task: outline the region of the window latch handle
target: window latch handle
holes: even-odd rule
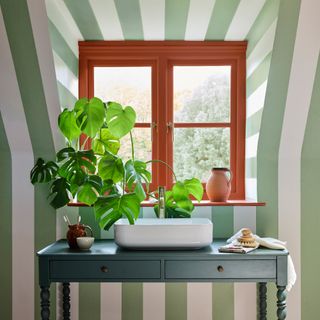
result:
[[[156,122],[152,122],[150,126],[151,128],[151,141],[153,141],[154,130],[156,130],[157,133],[158,131],[158,127]]]
[[[172,137],[172,141],[174,141],[174,129],[173,131],[174,127],[174,124],[171,122],[167,122],[167,133],[168,135],[170,129],[171,131]]]

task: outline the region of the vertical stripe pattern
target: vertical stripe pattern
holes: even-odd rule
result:
[[[266,208],[236,207],[195,208],[194,217],[209,217],[214,223],[214,238],[228,237],[244,225],[256,229],[258,234],[278,237],[287,241],[300,277],[288,298],[289,313],[288,319],[317,319],[317,288],[320,283],[313,276],[320,267],[309,243],[315,243],[319,226],[317,196],[319,192],[318,165],[320,154],[318,145],[319,107],[319,45],[317,13],[320,9],[317,0],[198,0],[135,0],[131,1],[119,0],[47,0],[40,4],[34,0],[0,0],[1,9],[0,20],[0,133],[2,157],[0,169],[3,182],[1,192],[2,223],[7,227],[1,230],[1,244],[8,239],[2,250],[3,256],[8,263],[1,269],[0,304],[0,318],[11,320],[20,318],[39,319],[39,305],[35,251],[65,234],[66,230],[62,217],[65,213],[73,220],[80,214],[83,220],[95,228],[96,237],[113,238],[113,231],[101,231],[96,224],[91,209],[64,208],[56,212],[48,206],[46,186],[31,187],[28,175],[35,159],[40,155],[47,160],[54,158],[55,150],[63,143],[57,128],[56,118],[61,108],[72,107],[78,96],[78,40],[85,40],[248,40],[247,61],[246,186],[246,197],[268,202]],[[136,320],[191,320],[195,319],[232,320],[254,319],[257,313],[253,306],[243,308],[256,298],[255,286],[251,284],[188,283],[136,283],[72,284],[72,320],[87,319]],[[268,315],[272,318],[275,311],[274,286],[269,286],[269,299]],[[52,318],[61,318],[61,309],[55,305],[55,291],[52,285]],[[143,208],[141,217],[146,218],[155,216],[151,208]],[[25,267],[27,277],[19,271],[22,263]],[[61,291],[56,300],[61,302]]]
[[[320,269],[320,261],[319,256],[314,254],[313,246],[310,246],[310,243],[316,243],[318,232],[320,226],[318,197],[320,189],[319,181],[320,175],[317,169],[320,158],[319,135],[320,109],[320,55],[318,55],[318,64],[315,78],[305,133],[303,143],[301,167],[301,236],[301,319],[316,319],[319,312],[318,303],[318,294],[319,280],[313,276]]]
[[[301,223],[301,152],[313,88],[320,48],[320,40],[315,30],[320,30],[320,23],[317,12],[320,12],[320,5],[319,1],[311,0],[301,2],[300,12],[289,83],[280,143],[278,168],[279,172],[278,180],[279,196],[279,213],[278,217],[279,229],[279,237],[287,240],[295,262],[298,275],[300,275],[301,247],[300,241],[301,237],[300,227]],[[291,319],[295,320],[300,318],[301,308],[299,301],[301,300],[301,289],[300,276],[298,276],[298,280],[294,290],[290,296],[288,302],[292,312]],[[286,225],[290,219],[290,230]],[[305,34],[314,35],[306,38]],[[302,82],[305,86],[300,86]]]
[[[1,319],[12,319],[12,285],[11,287],[12,279],[12,218],[11,214],[12,210],[12,197],[11,193],[12,187],[12,165],[11,152],[3,121],[2,116],[0,111],[0,149],[1,153],[0,162],[0,172],[3,182],[0,187],[0,206],[2,221],[0,228],[0,249],[2,253],[2,259],[7,262],[1,266],[0,279],[1,286],[0,289],[0,299],[1,303],[0,314]],[[1,15],[1,24],[3,23]]]

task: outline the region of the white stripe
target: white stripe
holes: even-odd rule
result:
[[[277,23],[277,19],[275,19],[263,36],[261,38],[252,51],[250,55],[247,60],[247,78],[250,76],[263,60],[272,50],[274,41]]]
[[[185,36],[185,40],[204,40],[208,27],[213,9],[215,4],[215,0],[191,0],[188,15]]]
[[[143,320],[165,320],[165,283],[143,283]]]
[[[306,0],[301,2],[300,12],[290,76],[287,98],[280,143],[278,168],[279,210],[278,218],[279,226],[279,238],[288,241],[288,246],[295,264],[297,275],[297,281],[288,298],[288,308],[290,312],[290,320],[297,320],[301,319],[301,229],[301,154],[304,136],[312,93],[315,74],[320,48],[320,38],[318,32],[320,28],[319,11],[320,13],[320,2],[317,0]],[[290,220],[290,228],[287,227]]]
[[[242,0],[239,5],[230,25],[224,40],[244,40],[250,30],[262,8],[266,0]]]
[[[54,64],[56,76],[57,80],[67,88],[74,96],[74,97],[78,97],[78,79],[68,67],[62,59],[53,51]],[[66,106],[61,106],[64,107]]]
[[[70,13],[62,0],[46,0],[46,4],[47,12],[48,17],[55,26],[70,48],[77,57],[78,55],[78,40],[84,40],[79,30]]]
[[[252,115],[258,111],[263,108],[265,100],[267,84],[267,80],[261,84],[247,99],[247,109],[246,114],[248,119],[251,115]]]
[[[121,283],[100,283],[100,303],[101,319],[116,320],[121,320],[122,316],[122,287]]]
[[[59,103],[59,99],[54,69],[53,58],[48,28],[48,23],[45,6],[44,2],[40,2],[37,0],[27,0],[35,45],[39,64],[43,87],[48,113],[52,136],[55,148],[55,150],[62,148],[65,142],[58,128],[57,119],[60,112]]]
[[[105,1],[97,0],[89,0],[92,9],[96,18],[98,24],[103,36],[104,40],[124,40],[124,38],[121,26],[116,8],[113,0],[103,0]]]
[[[57,210],[56,213],[56,239],[61,239],[66,238],[66,234],[68,230],[68,228],[63,218],[64,215],[67,215],[71,222],[71,223],[75,223],[77,221],[79,214],[79,209],[76,207],[64,207]],[[70,311],[71,315],[71,320],[79,320],[79,283],[70,283],[70,299],[71,307]],[[63,320],[62,311],[62,286],[58,283],[56,287],[57,288],[56,299],[56,314],[58,320]]]
[[[187,283],[187,320],[212,320],[212,283]]]
[[[34,319],[34,286],[35,282],[34,271],[34,189],[30,183],[29,176],[29,172],[34,163],[34,157],[26,120],[15,71],[2,14],[0,7],[0,82],[1,112],[7,137],[11,152],[12,162],[12,319]]]
[[[246,178],[245,181],[246,191],[246,199],[251,200],[257,200],[257,179],[255,178]]]
[[[256,304],[254,303],[257,299],[256,288],[256,283],[235,283],[234,288],[234,320],[257,320],[256,309]],[[235,233],[244,227],[249,228],[254,232],[256,231],[256,207],[234,207],[234,231]]]
[[[253,135],[246,139],[246,158],[250,158],[258,156],[257,155],[257,150],[259,137],[259,133]]]
[[[256,207],[248,206],[249,207],[241,206],[235,206],[234,209],[234,232],[238,231],[242,228],[250,228],[254,233],[256,230]]]
[[[165,0],[140,0],[140,5],[142,22],[143,28],[144,40],[164,40],[165,36]]]

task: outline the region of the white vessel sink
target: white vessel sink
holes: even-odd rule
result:
[[[207,246],[212,243],[213,227],[212,223],[209,219],[203,218],[177,219],[156,219],[147,218],[143,219],[138,219],[134,225],[130,225],[127,219],[121,219],[116,222],[114,227],[115,237],[115,242],[120,246],[125,248],[140,249],[196,249]]]

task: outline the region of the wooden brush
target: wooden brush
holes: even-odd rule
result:
[[[252,233],[250,229],[246,228],[245,227],[242,231],[242,236],[237,239],[237,240],[241,246],[246,247],[248,247],[253,248],[257,246],[257,242],[255,240],[252,236]]]

